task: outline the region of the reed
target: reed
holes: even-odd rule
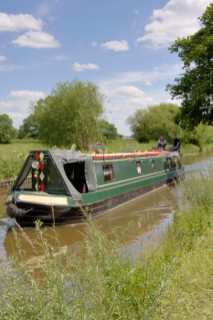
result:
[[[38,222],[37,229],[36,247],[32,242],[32,251],[36,249],[36,254],[40,257],[38,265],[30,268],[26,263],[24,248],[22,248],[18,237],[23,236],[24,230],[20,233],[14,230],[17,246],[17,252],[9,265],[1,264],[0,283],[0,319],[90,319],[96,320],[103,319],[187,319],[191,318],[190,313],[193,314],[193,319],[209,319],[212,312],[211,300],[212,296],[212,263],[210,263],[212,242],[213,182],[206,175],[200,178],[194,178],[189,182],[185,182],[183,186],[186,197],[186,204],[183,209],[175,215],[174,224],[170,226],[164,238],[157,247],[144,249],[138,259],[133,260],[119,250],[119,239],[109,241],[95,221],[88,216],[83,255],[68,254],[65,249],[62,253],[60,240],[56,236],[53,228],[42,228]],[[54,251],[48,237],[58,242],[58,250]]]
[[[163,263],[175,260],[176,266],[168,279],[167,289],[163,291],[158,303],[155,307],[155,311],[152,319],[211,319],[213,311],[212,302],[212,296],[213,288],[212,284],[213,268],[211,262],[213,258],[212,246],[213,244],[213,233],[212,229],[213,221],[213,201],[212,197],[213,187],[212,173],[208,176],[202,176],[199,178],[193,178],[184,185],[184,192],[186,196],[186,202],[189,207],[175,216],[174,224],[169,229],[164,240],[162,250]]]

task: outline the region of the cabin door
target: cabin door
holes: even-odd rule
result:
[[[81,162],[77,162],[69,163],[64,165],[65,172],[70,181],[77,191],[81,193],[84,193],[88,191],[87,188],[85,176],[85,162],[83,161]]]

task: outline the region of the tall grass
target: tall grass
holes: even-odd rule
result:
[[[34,150],[38,149],[43,150],[47,149],[58,148],[56,146],[51,148],[44,145],[38,141],[31,141],[25,140],[27,141],[20,142],[20,140],[16,140],[11,144],[4,145],[0,144],[0,181],[5,179],[12,178],[17,176],[30,150]],[[135,141],[124,141],[119,139],[117,140],[108,141],[106,148],[107,148],[107,152],[137,151],[141,150],[142,151],[151,149],[154,144],[150,143],[151,144],[140,144]],[[88,153],[88,150],[84,151]]]
[[[26,157],[30,150],[43,149],[50,149],[50,147],[46,146],[42,144],[38,141],[27,140],[22,142],[19,140],[15,140],[12,144],[4,145],[0,145],[0,181],[5,179],[12,178],[18,175],[21,168]],[[144,151],[151,150],[156,147],[156,141],[151,141],[148,143],[139,143],[134,140],[126,140],[119,139],[107,141],[106,146],[107,152],[129,152]],[[181,153],[198,153],[200,149],[196,146],[192,145],[181,145]],[[208,150],[212,150],[213,145],[208,146]],[[82,150],[82,152],[88,152],[88,150]],[[51,148],[57,148],[56,146]]]
[[[84,253],[80,256],[60,253],[60,241],[58,241],[58,252],[54,251],[46,235],[48,229],[37,226],[37,239],[36,254],[43,258],[39,260],[38,269],[29,268],[25,262],[25,253],[19,242],[20,233],[14,230],[17,246],[17,254],[9,265],[1,265],[0,280],[0,319],[86,319],[122,319],[127,320],[140,319],[192,319],[188,314],[193,313],[193,319],[210,319],[212,308],[210,301],[212,297],[212,264],[210,264],[210,249],[212,242],[212,222],[213,202],[212,198],[213,186],[213,179],[203,178],[186,184],[184,192],[188,206],[183,211],[176,214],[173,225],[169,229],[160,245],[156,248],[147,248],[137,260],[131,260],[129,256],[119,251],[119,240],[108,240],[95,221],[89,217],[87,222],[86,237],[84,244]],[[56,237],[52,227],[52,237]],[[36,248],[32,242],[32,251]]]
[[[40,143],[36,141],[37,142],[30,142],[26,141],[23,143],[17,143],[17,140],[15,143],[4,145],[0,144],[0,181],[4,179],[13,178],[18,175],[19,172],[30,150],[39,149],[45,149],[46,147]]]
[[[167,289],[163,291],[161,297],[153,315],[153,319],[212,319],[213,309],[212,303],[213,293],[213,266],[211,261],[213,261],[213,233],[212,229],[213,221],[213,200],[212,196],[213,188],[212,171],[209,177],[200,176],[200,179],[192,178],[185,186],[184,190],[187,202],[190,206],[187,210],[178,213],[175,217],[174,224],[169,229],[164,239],[163,250],[163,264],[167,261],[175,261],[176,266],[168,279]]]

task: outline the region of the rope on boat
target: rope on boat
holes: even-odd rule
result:
[[[18,208],[15,204],[11,203],[9,204],[8,205],[7,210],[9,213],[10,217],[14,218],[25,215],[26,214],[34,209],[35,208],[31,208],[27,210],[22,209]]]

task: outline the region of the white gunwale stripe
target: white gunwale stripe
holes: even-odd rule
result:
[[[67,197],[59,197],[49,196],[31,195],[30,195],[23,194],[19,195],[19,200],[22,201],[36,203],[40,203],[50,205],[66,205],[68,204],[67,199]]]

